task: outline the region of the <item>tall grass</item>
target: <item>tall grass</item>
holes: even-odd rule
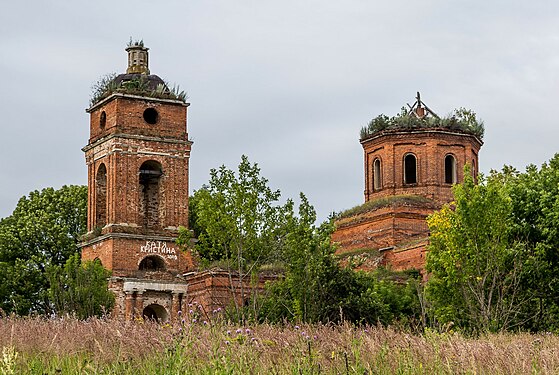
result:
[[[390,328],[353,326],[349,324],[331,325],[274,326],[265,324],[242,327],[217,320],[212,322],[165,324],[94,319],[82,321],[69,318],[57,319],[29,318],[2,318],[0,322],[0,347],[5,355],[0,362],[0,374],[189,374],[284,374],[502,374],[559,373],[559,336],[549,334],[499,334],[476,338],[468,338],[456,333],[413,335]]]

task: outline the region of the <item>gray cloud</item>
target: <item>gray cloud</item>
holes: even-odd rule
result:
[[[559,74],[559,4],[549,1],[534,3],[515,1],[426,1],[414,4],[407,1],[375,2],[355,0],[341,2],[321,1],[168,1],[161,4],[145,1],[77,3],[58,0],[46,2],[34,1],[5,3],[0,19],[1,120],[0,155],[3,161],[4,183],[0,193],[0,218],[9,215],[20,196],[44,187],[86,183],[86,169],[81,147],[87,143],[89,118],[84,109],[88,104],[91,86],[102,74],[123,71],[127,62],[124,47],[130,36],[143,39],[150,50],[150,71],[188,91],[190,99],[188,130],[194,142],[191,163],[191,187],[195,190],[207,181],[209,169],[224,164],[234,169],[243,153],[261,166],[263,175],[287,197],[296,197],[299,191],[306,192],[323,220],[330,211],[347,208],[362,202],[363,180],[362,151],[358,141],[359,128],[380,113],[394,114],[420,90],[425,101],[441,115],[463,105],[476,111],[486,124],[485,144],[480,155],[482,171],[501,168],[506,163],[521,169],[529,163],[541,164],[558,151],[555,145]]]

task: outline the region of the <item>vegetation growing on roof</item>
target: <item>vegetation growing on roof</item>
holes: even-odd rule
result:
[[[471,110],[464,108],[460,108],[455,110],[446,117],[430,116],[419,117],[410,112],[403,106],[401,112],[395,116],[391,117],[382,114],[372,119],[366,126],[361,129],[360,138],[362,140],[369,138],[379,133],[403,130],[422,129],[445,129],[470,134],[482,139],[484,134],[484,126],[483,121],[477,118],[476,113]]]
[[[101,77],[92,87],[92,92],[90,100],[90,107],[104,99],[115,93],[121,93],[163,99],[179,100],[185,103],[188,98],[187,93],[179,88],[178,84],[171,87],[167,84],[158,84],[155,89],[150,89],[148,77],[144,75],[139,75],[130,80],[118,83],[114,80],[117,76],[114,72]]]
[[[382,197],[374,200],[366,202],[363,204],[354,207],[342,212],[338,215],[338,219],[346,218],[361,214],[375,210],[382,207],[389,206],[393,204],[401,204],[403,205],[408,204],[429,203],[433,203],[433,201],[427,198],[421,196],[411,195],[397,195],[393,196]]]

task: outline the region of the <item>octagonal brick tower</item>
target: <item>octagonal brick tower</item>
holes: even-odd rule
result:
[[[443,121],[422,102],[418,92],[416,102],[401,119],[401,126],[380,126],[372,131],[362,134],[361,142],[364,152],[364,173],[365,177],[364,204],[342,213],[336,224],[336,229],[331,240],[339,245],[338,254],[357,267],[369,268],[382,264],[388,265],[397,270],[413,268],[423,270],[425,262],[425,254],[428,237],[427,216],[453,199],[452,186],[464,180],[464,166],[469,163],[473,176],[478,174],[478,156],[482,143],[480,136],[454,119]]]
[[[88,169],[88,232],[81,246],[83,260],[97,259],[112,272],[110,287],[117,295],[115,314],[129,318],[136,315],[167,319],[179,310],[186,292],[186,285],[176,278],[193,267],[190,255],[180,251],[175,243],[179,226],[188,226],[188,188],[189,160],[192,142],[187,137],[187,109],[189,104],[169,90],[161,78],[150,74],[148,66],[148,49],[140,42],[128,46],[128,67],[126,73],[118,76],[108,84],[104,93],[86,110],[90,115],[90,136],[88,144],[83,148]]]

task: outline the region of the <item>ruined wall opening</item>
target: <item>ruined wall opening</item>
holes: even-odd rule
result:
[[[98,168],[95,180],[95,227],[104,227],[107,223],[107,170],[105,164],[102,163]]]
[[[104,111],[102,111],[100,115],[99,123],[102,130],[105,128],[106,124],[106,112]]]
[[[146,161],[141,165],[139,173],[140,195],[139,209],[143,227],[157,229],[160,225],[160,212],[161,190],[161,177],[163,174],[161,164],[155,161]]]
[[[380,159],[376,158],[373,163],[373,189],[376,191],[381,189],[382,187],[381,163]]]
[[[444,163],[445,163],[445,183],[450,184],[455,184],[457,181],[456,160],[454,156],[450,154],[449,154],[447,155],[446,155]]]
[[[152,108],[147,108],[143,113],[143,117],[145,121],[149,124],[153,125],[156,124],[159,118],[159,115],[156,109]]]
[[[142,271],[164,271],[166,268],[164,260],[160,257],[156,255],[152,255],[146,257],[142,259],[139,265],[139,270]]]
[[[161,323],[165,322],[169,320],[169,315],[166,309],[162,306],[158,304],[150,304],[143,309],[142,316],[145,320],[150,320],[155,321]]]
[[[417,182],[417,166],[416,159],[415,155],[411,154],[406,154],[404,158],[404,184],[416,184]]]

